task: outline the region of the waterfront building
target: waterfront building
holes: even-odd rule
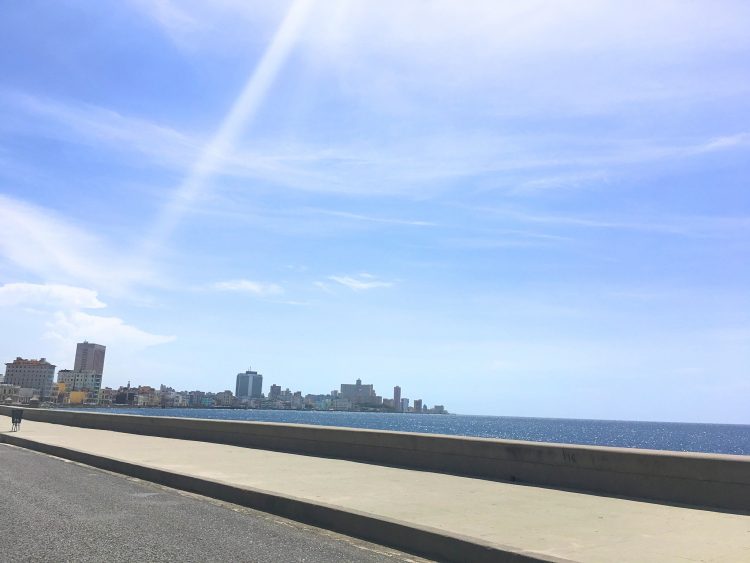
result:
[[[410,400],[407,398],[402,398],[401,401],[401,412],[408,412],[409,410],[409,404]]]
[[[250,393],[250,374],[247,372],[243,373],[238,373],[236,377],[236,383],[235,396],[239,399],[248,398]]]
[[[421,413],[422,411],[422,400],[417,398],[414,402],[413,412],[417,413]]]
[[[234,400],[234,396],[230,390],[225,390],[225,391],[215,394],[214,400],[214,404],[218,406],[223,406],[228,407],[233,405]]]
[[[103,370],[106,348],[105,346],[85,341],[82,343],[78,343],[76,349],[76,353],[74,365],[74,371],[78,372],[89,371],[103,376]]]
[[[18,403],[20,404],[27,405],[31,403],[32,399],[39,399],[39,390],[34,388],[27,388],[21,387],[18,394]]]
[[[17,357],[14,361],[6,364],[6,369],[4,383],[9,384],[16,385],[22,388],[31,388],[37,390],[40,399],[44,399],[48,397],[53,383],[55,370],[56,366],[47,362],[45,358],[37,360]]]
[[[401,390],[400,386],[396,386],[394,387],[393,396],[393,406],[396,411],[401,410],[400,406],[401,404]]]
[[[340,389],[340,394],[341,398],[349,400],[353,405],[373,405],[382,404],[382,397],[377,396],[372,384],[362,384],[361,379],[357,379],[355,384],[341,384]]]
[[[65,384],[67,391],[100,391],[102,382],[102,374],[91,370],[83,370],[79,371],[73,370],[58,370],[57,382]]]
[[[114,397],[114,404],[123,405],[132,405],[136,404],[137,400],[138,392],[135,388],[131,388],[129,382],[127,387],[120,387],[116,393]]]
[[[114,402],[117,391],[109,387],[105,388],[100,390],[97,397],[97,402],[101,405],[107,406],[111,406]]]
[[[202,391],[197,390],[188,392],[188,397],[187,401],[189,407],[199,407],[203,406],[203,402],[206,397],[206,393]]]
[[[262,382],[263,378],[262,375],[256,372],[253,372],[252,377],[250,394],[251,398],[262,398]]]
[[[72,391],[67,394],[68,400],[68,404],[75,405],[79,405],[84,403],[87,399],[88,393],[84,391]]]
[[[248,369],[246,372],[237,374],[235,396],[239,399],[258,398],[262,398],[262,375],[255,371]]]
[[[0,404],[13,403],[18,402],[18,395],[20,391],[21,387],[20,386],[6,383],[2,383],[0,386]]]
[[[279,400],[281,393],[281,386],[274,384],[272,384],[270,388],[269,395],[269,400],[270,400],[274,401]]]
[[[347,411],[352,409],[353,405],[349,399],[341,398],[340,397],[332,399],[331,404],[331,409],[339,411]]]
[[[302,395],[301,391],[298,391],[293,394],[291,402],[291,408],[299,410],[303,408],[304,404]]]
[[[66,383],[55,382],[51,387],[49,402],[57,404],[61,404],[65,402],[66,387]]]
[[[305,402],[305,406],[314,410],[329,410],[331,407],[331,402],[332,400],[330,395],[318,394],[306,394],[304,402]]]

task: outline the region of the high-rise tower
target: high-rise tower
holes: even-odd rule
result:
[[[237,374],[235,396],[238,398],[262,398],[262,375],[252,370],[247,370],[246,372]]]
[[[79,372],[86,371],[103,376],[103,369],[106,347],[102,345],[91,343],[85,341],[77,344],[74,366],[74,371]]]

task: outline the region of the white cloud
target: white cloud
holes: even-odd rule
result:
[[[703,145],[696,147],[694,152],[709,152],[729,149],[746,145],[750,142],[750,133],[740,133],[733,135],[719,137],[712,139]]]
[[[427,227],[436,226],[436,224],[432,222],[419,220],[401,219],[371,216],[355,213],[322,209],[305,209],[304,212],[308,212],[316,214],[332,216],[359,221],[409,226]]]
[[[51,307],[67,309],[90,309],[103,308],[107,305],[98,299],[97,292],[93,290],[69,285],[57,284],[10,283],[0,286],[0,306],[13,306],[22,305]]]
[[[192,33],[201,28],[201,23],[187,11],[171,0],[132,0],[133,4],[145,14],[156,22],[172,37],[178,38],[184,35]]]
[[[0,305],[25,307],[23,315],[10,308],[0,307],[0,315],[2,330],[2,347],[7,355],[18,355],[17,350],[29,350],[28,354],[48,357],[60,367],[69,367],[76,343],[87,340],[107,345],[107,364],[111,367],[115,364],[121,365],[118,370],[123,378],[127,377],[140,360],[139,352],[147,348],[171,342],[176,337],[148,332],[128,323],[119,317],[90,314],[83,309],[100,309],[105,306],[93,291],[82,288],[52,284],[7,284],[0,288]]]
[[[590,229],[613,230],[653,233],[664,235],[703,238],[723,238],[741,236],[750,229],[750,216],[697,216],[677,216],[659,215],[641,217],[637,222],[630,217],[600,216],[549,215],[524,212],[506,207],[472,207],[473,211],[490,214],[521,224],[534,224],[562,229]],[[550,237],[560,240],[571,240],[567,237],[560,238],[555,233],[544,233],[535,235],[541,237]]]
[[[283,288],[277,284],[260,282],[242,279],[233,280],[217,282],[212,285],[212,288],[219,291],[240,292],[253,294],[259,296],[269,296],[283,294]]]
[[[82,103],[68,103],[23,93],[2,91],[0,97],[5,105],[13,108],[15,115],[10,111],[5,128],[19,127],[25,134],[35,133],[42,136],[60,139],[66,142],[88,145],[97,149],[104,147],[112,151],[136,153],[148,157],[151,162],[164,166],[183,168],[191,164],[202,142],[194,135],[180,131],[161,123],[138,116],[122,113],[106,107]],[[23,116],[22,121],[14,118],[19,114]]]
[[[53,318],[47,324],[47,331],[45,337],[58,343],[63,350],[70,350],[75,348],[75,343],[85,340],[103,343],[121,350],[133,351],[156,345],[168,343],[175,340],[175,336],[160,335],[147,332],[126,323],[120,318],[113,316],[108,317],[92,315],[80,311],[66,312],[61,311],[54,314]]]
[[[202,0],[130,0],[131,5],[141,14],[158,25],[175,45],[187,52],[211,50],[219,51],[240,45],[246,45],[264,34],[266,28],[276,26],[290,2],[257,2],[241,0],[213,0],[209,2]]]
[[[347,129],[341,131],[336,145],[327,140],[323,146],[302,128],[300,139],[266,138],[259,140],[236,138],[240,132],[234,131],[231,142],[224,141],[210,148],[211,162],[206,171],[221,177],[250,179],[298,190],[321,193],[410,195],[441,192],[449,181],[478,176],[491,177],[495,187],[518,193],[533,193],[550,189],[575,188],[606,184],[611,172],[630,166],[663,160],[690,158],[696,155],[746,147],[750,136],[745,132],[685,140],[666,137],[649,140],[621,137],[597,138],[592,142],[589,133],[582,134],[572,131],[531,135],[513,130],[444,130],[428,127],[425,133],[395,137],[375,127],[369,140],[349,139]],[[26,134],[33,133],[113,151],[144,156],[149,164],[181,172],[194,165],[207,140],[205,135],[191,133],[151,120],[88,104],[67,104],[59,101],[6,92],[0,94],[4,102],[23,116],[16,126]],[[173,195],[172,207],[201,211],[211,193],[188,182]],[[429,222],[315,210],[363,221],[423,226],[431,226]],[[227,186],[218,189],[232,195],[232,189]],[[137,159],[136,166],[143,166],[143,159]]]
[[[23,202],[0,194],[0,257],[22,269],[25,273],[31,273],[49,282],[74,282],[85,286],[106,289],[108,293],[125,292],[131,284],[153,283],[157,280],[154,274],[144,263],[137,265],[101,239],[69,222],[57,214],[45,208]]]
[[[355,276],[329,276],[328,279],[355,291],[359,291],[380,288],[385,288],[392,287],[394,284],[390,282],[379,280],[372,275],[366,273],[362,273]]]

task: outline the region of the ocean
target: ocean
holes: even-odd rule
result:
[[[310,411],[200,409],[186,409],[94,408],[87,411],[154,416],[186,417],[207,419],[306,424],[396,431],[561,443],[677,451],[750,455],[750,425],[623,421],[490,416]]]

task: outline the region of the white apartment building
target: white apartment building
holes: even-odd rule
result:
[[[58,373],[57,383],[63,383],[66,387],[66,391],[97,391],[101,390],[102,374],[91,370],[84,370],[80,371],[72,370],[59,370]]]

